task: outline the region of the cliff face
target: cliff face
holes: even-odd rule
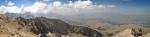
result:
[[[43,17],[39,17],[32,19],[25,19],[21,17],[18,17],[14,19],[17,21],[18,25],[20,25],[20,26],[25,28],[31,32],[33,32],[33,33],[38,35],[39,34],[47,36],[46,35],[46,34],[50,33],[48,32],[57,34],[62,35],[68,35],[70,33],[74,33],[81,34],[85,36],[94,37],[102,37],[102,34],[98,32],[95,30],[93,30],[89,28],[81,26],[75,26],[69,25],[69,24],[62,21],[58,19],[51,19]]]

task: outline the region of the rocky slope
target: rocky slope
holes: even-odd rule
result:
[[[2,23],[0,24],[2,27],[2,29],[0,29],[1,30],[4,30],[4,32],[9,32],[10,34],[11,35],[7,34],[1,33],[0,34],[4,34],[5,35],[10,36],[10,35],[14,37],[18,36],[19,37],[36,37],[38,35],[41,37],[47,37],[51,35],[49,34],[54,34],[56,35],[53,35],[57,37],[63,35],[61,36],[65,35],[68,35],[72,33],[79,34],[80,34],[84,36],[93,37],[102,37],[102,35],[99,31],[98,33],[97,31],[86,27],[80,26],[75,26],[69,25],[69,24],[62,21],[58,19],[51,19],[43,17],[39,17],[31,19],[27,19],[20,17],[18,17],[14,19],[8,19],[4,18],[7,20],[0,19],[3,21],[0,21]],[[0,17],[3,18],[5,17]]]
[[[112,36],[113,37],[150,37],[150,34],[148,33],[143,35],[142,32],[142,30],[141,29],[137,30],[133,29],[127,29],[125,30],[120,32]]]
[[[134,35],[132,33],[132,29],[127,29],[123,31],[116,34],[117,35],[115,35],[111,37],[134,37]]]

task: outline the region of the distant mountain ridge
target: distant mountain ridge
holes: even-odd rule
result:
[[[76,24],[80,25],[82,24],[82,23],[68,19],[64,16],[60,14],[53,13],[43,14],[34,14],[29,12],[21,13],[14,13],[6,12],[4,15],[9,17],[12,18],[22,17],[28,19],[32,18],[41,17],[41,16],[44,17],[48,18],[59,19],[72,25],[78,25]]]
[[[11,18],[15,18],[20,16],[24,18],[29,18],[27,19],[31,18],[35,18],[37,16],[32,15],[30,12],[22,13],[24,14],[18,13],[11,13],[7,12],[3,15],[5,15]]]

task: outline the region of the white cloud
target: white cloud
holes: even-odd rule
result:
[[[3,13],[7,12],[20,13],[21,12],[21,8],[19,8],[16,6],[1,6],[0,8],[0,12]]]
[[[98,5],[99,8],[105,8],[107,6],[102,5]]]
[[[87,8],[87,7],[92,5],[92,2],[90,1],[78,1],[73,3],[75,8]]]
[[[107,7],[115,7],[115,5],[107,5]]]
[[[23,5],[20,7],[14,6],[14,2],[13,4],[10,0],[10,2],[8,2],[8,6],[2,6],[4,5],[0,6],[0,13],[10,12],[11,13],[19,13],[23,11],[23,9],[24,5]]]
[[[38,13],[47,13],[52,12],[57,13],[61,13],[65,14],[78,12],[89,11],[94,10],[101,11],[96,9],[101,9],[108,8],[106,9],[113,7],[115,7],[115,5],[93,5],[92,1],[88,0],[86,1],[77,1],[75,2],[69,1],[69,3],[64,3],[64,4],[58,1],[53,2],[49,4],[47,4],[43,2],[38,2],[40,1],[35,2],[32,6],[26,7],[23,6],[25,5],[21,5],[21,7],[12,6],[15,4],[10,1],[8,4],[10,6],[1,6],[0,8],[0,12],[12,12],[16,13],[25,12]]]
[[[9,2],[8,3],[9,6],[13,6],[15,4],[13,3],[11,1]]]
[[[53,6],[56,6],[57,7],[62,5],[61,2],[57,1],[55,1],[54,3],[53,1]]]
[[[48,5],[47,4],[40,2],[35,2],[34,5],[27,7],[25,7],[25,11],[35,13],[39,11],[40,10],[46,8],[44,7]]]

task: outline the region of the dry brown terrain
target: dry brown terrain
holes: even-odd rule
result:
[[[25,19],[21,17],[15,18],[10,18],[6,16],[2,15],[0,15],[0,37],[61,37],[59,36],[66,37],[112,37],[110,36],[115,37],[137,37],[135,36],[142,37],[150,37],[150,28],[144,27],[143,28],[143,24],[131,24],[117,25],[113,25],[108,23],[104,23],[91,20],[89,20],[84,22],[83,21],[84,25],[78,26],[72,26],[62,21],[55,19],[50,19],[42,17],[40,17],[33,19]]]

